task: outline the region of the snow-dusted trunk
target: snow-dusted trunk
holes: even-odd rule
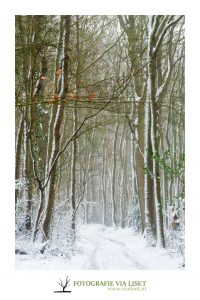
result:
[[[132,177],[132,190],[134,202],[135,204],[139,202],[138,199],[139,201],[138,194],[138,188],[137,177],[136,168],[135,163],[136,165],[135,159],[135,155],[136,151],[135,146],[133,142],[131,142],[131,159],[132,173],[131,171]],[[141,215],[141,210],[140,212],[140,217]]]
[[[74,140],[72,142],[72,153],[71,170],[71,199],[72,209],[72,213],[73,215],[76,208],[76,166],[77,148],[77,141],[75,137]],[[72,113],[73,115],[73,132],[76,132],[77,128],[77,113],[76,104],[75,106]],[[74,231],[75,227],[75,219],[73,219],[72,222],[72,228]]]
[[[25,225],[27,230],[30,230],[32,225],[31,223],[31,219],[32,199],[32,190],[33,192],[32,185],[32,167],[31,163],[30,146],[31,141],[29,135],[30,134],[29,129],[29,124],[27,121],[31,115],[31,119],[32,117],[31,113],[30,115],[30,110],[28,106],[25,107],[24,115],[25,119],[24,124],[24,171],[25,183],[24,196],[26,203],[26,208]],[[32,124],[32,119],[31,122]]]
[[[157,125],[158,125],[156,115],[158,111],[157,101],[161,101],[162,97],[166,92],[166,88],[168,84],[171,77],[173,64],[172,57],[172,43],[173,33],[174,27],[177,23],[183,16],[176,18],[172,16],[153,16],[149,18],[148,46],[148,92],[151,114],[151,136],[153,155],[153,169],[154,191],[155,204],[156,208],[157,226],[157,245],[165,248],[165,241],[163,220],[163,216],[161,196],[161,188],[159,164],[158,160],[159,156],[158,138],[157,136],[158,132]],[[161,47],[163,40],[167,33],[168,32],[170,39],[168,43],[168,58],[167,67],[164,78],[163,77],[161,81],[161,70],[157,72],[156,66],[158,65],[155,63],[159,61],[159,51]]]
[[[149,21],[148,44],[147,54],[148,64],[148,73],[147,90],[147,94],[145,106],[145,140],[144,163],[145,174],[144,179],[144,187],[145,209],[145,216],[146,236],[146,240],[147,244],[151,245],[155,245],[155,228],[153,228],[153,214],[154,204],[155,190],[156,189],[152,190],[152,183],[151,178],[153,177],[152,158],[152,142],[151,135],[152,115],[150,109],[150,107],[152,96],[155,92],[155,77],[156,73],[155,64],[155,59],[152,54],[153,37],[152,32],[152,17]]]
[[[115,129],[115,131],[113,147],[113,160],[112,177],[112,183],[111,192],[112,210],[112,226],[115,228],[117,228],[116,211],[116,191],[116,172],[117,154],[117,141],[119,125],[119,124],[118,120]]]
[[[93,159],[92,154],[93,156],[93,152],[92,149],[90,149],[88,155],[86,167],[86,171],[85,172],[88,177],[87,181],[86,182],[86,188],[85,186],[86,194],[86,203],[84,205],[84,220],[85,224],[88,224],[89,218],[89,206],[90,200],[93,201],[92,199],[91,192],[91,184],[92,180],[90,176],[90,170],[92,163]],[[95,129],[93,129],[91,137],[91,142],[93,145],[95,138]],[[85,135],[85,142],[87,141]]]
[[[144,189],[145,211],[145,221],[146,241],[149,246],[155,245],[155,229],[153,225],[154,223],[154,197],[152,181],[151,177],[152,175],[152,162],[150,158],[150,156],[152,151],[150,129],[150,110],[149,101],[147,97],[147,100],[145,104],[145,141],[144,162],[144,168],[145,172],[144,177]]]
[[[61,55],[62,46],[63,38],[63,22],[64,16],[61,16],[60,22],[59,39],[57,46],[56,54],[55,59],[55,64],[54,69],[55,67],[54,74],[54,99],[56,100],[60,91],[60,86],[59,82],[61,81],[60,67]],[[51,109],[50,120],[49,118],[48,137],[47,146],[46,163],[45,172],[46,176],[48,175],[50,158],[52,149],[52,144],[53,128],[55,121],[57,111],[58,107],[57,105],[52,105]]]
[[[32,196],[32,181],[31,162],[29,144],[29,118],[30,110],[28,106],[26,105],[22,112],[22,116],[20,122],[20,126],[16,142],[16,166],[15,173],[16,179],[20,178],[19,177],[19,172],[21,155],[22,145],[23,140],[23,150],[24,150],[23,154],[24,158],[23,165],[23,169],[25,182],[24,195],[24,199],[26,204],[25,209],[26,209],[25,216],[25,226],[27,230],[31,230],[31,218]],[[22,97],[25,102],[29,102],[29,94],[30,88],[28,75],[31,69],[31,64],[29,60],[29,54],[25,50],[22,57],[22,74],[23,78],[22,93]],[[30,47],[28,39],[25,39],[24,25],[23,24],[22,16],[17,16],[16,20],[18,24],[20,33],[20,38],[21,48],[24,49]],[[16,190],[16,197],[15,201],[17,202],[18,194],[18,190]],[[34,38],[33,43],[34,45]]]
[[[43,230],[44,239],[50,239],[51,231],[51,223],[53,214],[55,194],[55,190],[56,170],[58,161],[54,162],[55,159],[60,149],[61,135],[61,128],[64,112],[65,104],[63,103],[59,105],[56,116],[53,132],[52,151],[50,163],[50,170],[48,186],[46,198],[46,208],[44,214],[42,226]],[[62,81],[63,85],[60,96],[61,98],[65,97],[68,90],[69,63],[69,59],[68,52],[70,35],[71,23],[71,16],[65,16],[65,28],[64,47],[63,51],[62,70]]]
[[[106,225],[106,207],[107,183],[106,173],[107,163],[107,132],[105,132],[105,134],[103,146],[103,165],[101,177],[102,189],[102,224],[104,228]]]
[[[23,115],[22,114],[20,121],[19,128],[16,139],[16,146],[15,163],[15,179],[17,184],[20,177],[20,164],[21,160],[22,144],[23,137],[24,121]],[[18,186],[15,190],[15,204],[17,204],[18,200],[19,193]]]
[[[47,193],[46,196],[46,207],[43,220],[43,226],[42,224],[44,235],[44,239],[48,239],[50,238],[51,228],[50,229],[51,224],[54,206],[55,193],[56,173],[57,163],[53,163],[53,168],[51,168],[51,172],[49,182],[46,188]],[[60,132],[64,111],[64,106],[62,103],[58,109],[55,122],[53,133],[53,139],[52,154],[51,158],[50,165],[52,164],[60,148]]]
[[[129,151],[128,145],[129,147],[128,139],[125,134],[124,147],[124,159],[123,176],[123,199],[121,215],[121,227],[124,228],[125,226],[125,218],[126,218],[128,214],[127,215],[129,199],[128,182],[128,176],[127,178],[128,171],[127,173],[128,165],[128,149]]]
[[[24,198],[26,205],[25,225],[26,229],[29,230],[31,229],[31,216],[32,198],[32,179],[30,175],[32,174],[31,166],[30,147],[30,141],[28,137],[29,133],[28,125],[25,121],[24,123],[24,173],[25,183],[24,194]],[[25,110],[25,118],[27,121],[28,115],[28,107],[26,107]]]
[[[145,229],[145,211],[144,188],[144,173],[143,168],[144,164],[144,160],[143,156],[140,152],[144,153],[144,130],[145,102],[146,86],[141,79],[143,77],[145,81],[146,75],[144,69],[140,67],[142,66],[142,56],[138,55],[138,49],[144,49],[146,46],[146,41],[142,38],[139,45],[137,36],[141,34],[144,36],[146,33],[146,20],[141,18],[139,24],[136,16],[131,15],[124,17],[119,15],[119,21],[121,26],[126,33],[128,39],[129,49],[128,53],[131,63],[131,68],[133,73],[138,71],[141,68],[141,76],[133,76],[132,89],[133,99],[137,101],[137,102],[133,116],[137,116],[137,145],[135,149],[135,165],[137,177],[138,194],[139,198],[139,204],[141,216],[142,233]]]
[[[156,136],[156,124],[155,119],[156,113],[155,104],[152,103],[152,100],[151,103],[151,136],[152,142],[153,158],[154,156],[153,163],[153,168],[154,188],[154,194],[156,207],[157,227],[157,246],[165,247],[164,229],[163,220],[162,204],[161,197],[161,190],[160,181],[159,166],[157,161],[155,157],[158,153],[158,148]]]
[[[144,147],[144,133],[145,129],[143,125],[145,121],[145,106],[143,101],[138,104],[138,122],[137,127],[138,141],[138,145],[135,150],[135,165],[137,177],[138,189],[139,201],[141,217],[142,232],[144,232],[146,226],[145,215],[145,194],[144,196],[145,187],[144,172],[142,167],[144,164],[144,159],[139,149],[144,153],[145,148]]]
[[[168,211],[168,187],[167,183],[168,183],[167,179],[167,175],[165,170],[164,167],[160,174],[161,176],[161,187],[162,187],[161,191],[163,206],[165,212],[166,212]],[[163,134],[161,131],[160,142],[160,151],[162,156],[164,156],[164,139]],[[165,215],[163,217],[164,228],[168,228],[169,221],[167,212]]]
[[[72,213],[75,217],[74,211],[75,213],[76,205],[76,169],[77,149],[77,141],[75,137],[72,142],[72,154],[71,173],[71,197],[72,209]],[[79,29],[80,31],[79,24],[79,16],[76,16],[76,31],[77,35],[76,48],[76,53],[78,58],[76,72],[76,97],[78,100],[79,94],[79,90],[80,72],[80,59],[79,61],[80,53],[80,36]],[[76,102],[75,102],[72,114],[73,126],[73,132],[74,134],[77,130],[77,113]],[[75,230],[75,218],[76,217],[72,218],[72,230]],[[75,234],[74,232],[74,236],[75,238]]]
[[[155,17],[150,17],[149,22],[148,48],[148,84],[147,88],[148,94],[148,111],[150,119],[149,125],[151,129],[151,136],[148,138],[151,139],[152,146],[153,170],[154,196],[156,211],[157,227],[156,225],[157,237],[157,245],[165,247],[164,233],[163,218],[161,198],[159,166],[156,158],[158,154],[158,149],[156,133],[156,56],[154,51],[155,39],[155,34],[158,25],[157,21]]]
[[[119,180],[118,178],[120,190],[119,196],[120,194],[119,205],[120,210],[119,213],[120,221],[120,225],[123,229],[125,226],[125,222],[127,214],[128,198],[129,194],[128,190],[127,173],[128,152],[128,139],[126,135],[125,129],[125,119],[124,121],[123,128],[121,133],[120,148],[119,155],[120,153],[121,170],[119,170],[118,174]]]
[[[39,229],[39,225],[41,225],[41,220],[42,212],[44,208],[44,203],[45,197],[44,190],[42,189],[40,189],[39,194],[39,201],[38,205],[35,219],[32,231],[32,241],[35,242],[38,231],[41,230],[41,226]]]
[[[121,227],[123,228],[124,226],[124,214],[125,196],[125,192],[124,194],[125,186],[124,188],[125,180],[125,175],[126,177],[125,170],[125,145],[124,141],[125,125],[125,119],[124,121],[122,130],[120,134],[121,136],[119,144],[119,148],[120,165],[120,169],[118,172],[119,191],[119,222]]]

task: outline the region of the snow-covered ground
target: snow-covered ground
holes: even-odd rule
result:
[[[141,236],[135,235],[130,228],[113,230],[113,228],[107,228],[103,229],[101,225],[88,225],[81,225],[77,230],[77,248],[76,255],[69,257],[62,257],[54,256],[44,252],[44,254],[36,254],[35,253],[24,255],[16,254],[16,268],[19,269],[84,269],[92,270],[101,269],[121,269],[128,270],[139,269],[143,270],[164,269],[178,269],[182,262],[180,257],[171,257],[164,249],[152,248],[145,246],[145,241]]]

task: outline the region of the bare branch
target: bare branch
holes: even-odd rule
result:
[[[139,142],[135,135],[134,129],[131,122],[130,118],[126,113],[125,117],[127,118],[128,124],[132,134],[134,142],[135,142],[138,148],[140,153],[141,153],[141,154],[144,159],[144,154],[141,149],[139,145]]]
[[[168,29],[172,26],[176,25],[179,21],[180,20],[184,17],[183,16],[182,14],[181,16],[177,18],[178,19],[172,21],[169,23],[168,24],[163,31],[160,36],[154,49],[154,53],[156,53],[158,50],[161,44]]]
[[[83,187],[83,191],[78,203],[77,206],[74,211],[72,217],[72,222],[74,222],[75,218],[77,212],[81,202],[82,202],[85,192],[86,182],[86,174],[84,171],[84,176]]]
[[[108,48],[94,61],[87,66],[85,68],[81,73],[84,73],[85,71],[96,63],[108,52],[117,44],[123,35],[125,33],[122,33],[119,37],[114,44],[113,44]]]

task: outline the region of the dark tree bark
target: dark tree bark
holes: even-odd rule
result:
[[[111,189],[112,205],[112,226],[115,228],[117,228],[116,210],[116,173],[117,155],[117,140],[119,127],[119,123],[118,120],[115,129],[114,139],[113,146],[113,160],[112,177],[112,185]]]
[[[20,166],[21,158],[22,146],[23,138],[24,120],[23,115],[22,115],[20,120],[19,129],[17,135],[16,144],[16,148],[15,165],[15,179],[17,184],[20,178]],[[17,204],[19,195],[19,191],[18,186],[15,190],[15,204]]]
[[[53,214],[55,194],[55,187],[56,173],[57,163],[53,163],[60,149],[61,137],[60,132],[64,113],[65,103],[61,103],[57,111],[55,122],[53,130],[53,135],[52,150],[50,166],[53,164],[53,167],[51,168],[48,185],[48,192],[46,196],[46,212],[45,212],[42,224],[44,239],[50,239],[51,231],[51,223]],[[69,65],[69,57],[67,57],[68,53],[70,39],[71,23],[71,16],[65,16],[65,29],[63,58],[62,61],[62,89],[60,94],[60,98],[64,98],[68,90]]]
[[[71,175],[71,195],[72,211],[73,216],[76,208],[76,169],[77,149],[77,140],[75,137],[72,143],[72,156]],[[77,37],[76,50],[78,58],[76,72],[76,98],[77,100],[79,96],[80,72],[80,45],[79,20],[79,16],[76,16],[76,29]],[[73,132],[74,134],[77,130],[77,113],[76,102],[73,109]],[[73,218],[72,223],[72,230],[75,230],[75,218]],[[74,235],[75,237],[75,232]]]

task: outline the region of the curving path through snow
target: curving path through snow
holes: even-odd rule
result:
[[[130,254],[128,249],[125,244],[121,242],[105,236],[103,231],[98,231],[98,234],[95,230],[93,236],[91,236],[91,231],[89,237],[87,231],[83,233],[79,234],[79,236],[84,243],[84,239],[93,246],[93,250],[89,253],[87,255],[86,261],[83,267],[85,269],[146,269],[146,267],[141,264],[134,255],[134,253]]]
[[[80,225],[77,229],[77,235],[76,239],[77,243],[77,248],[76,255],[69,257],[64,257],[54,256],[47,252],[43,254],[38,254],[38,252],[28,251],[29,255],[16,255],[16,268],[21,269],[54,269],[77,270],[112,270],[116,269],[120,270],[132,270],[177,269],[181,262],[180,257],[174,258],[170,257],[166,250],[156,248],[146,247],[144,239],[138,235],[134,235],[133,231],[129,228],[115,230],[112,228],[107,228],[103,229],[102,225],[92,224],[87,225]]]

